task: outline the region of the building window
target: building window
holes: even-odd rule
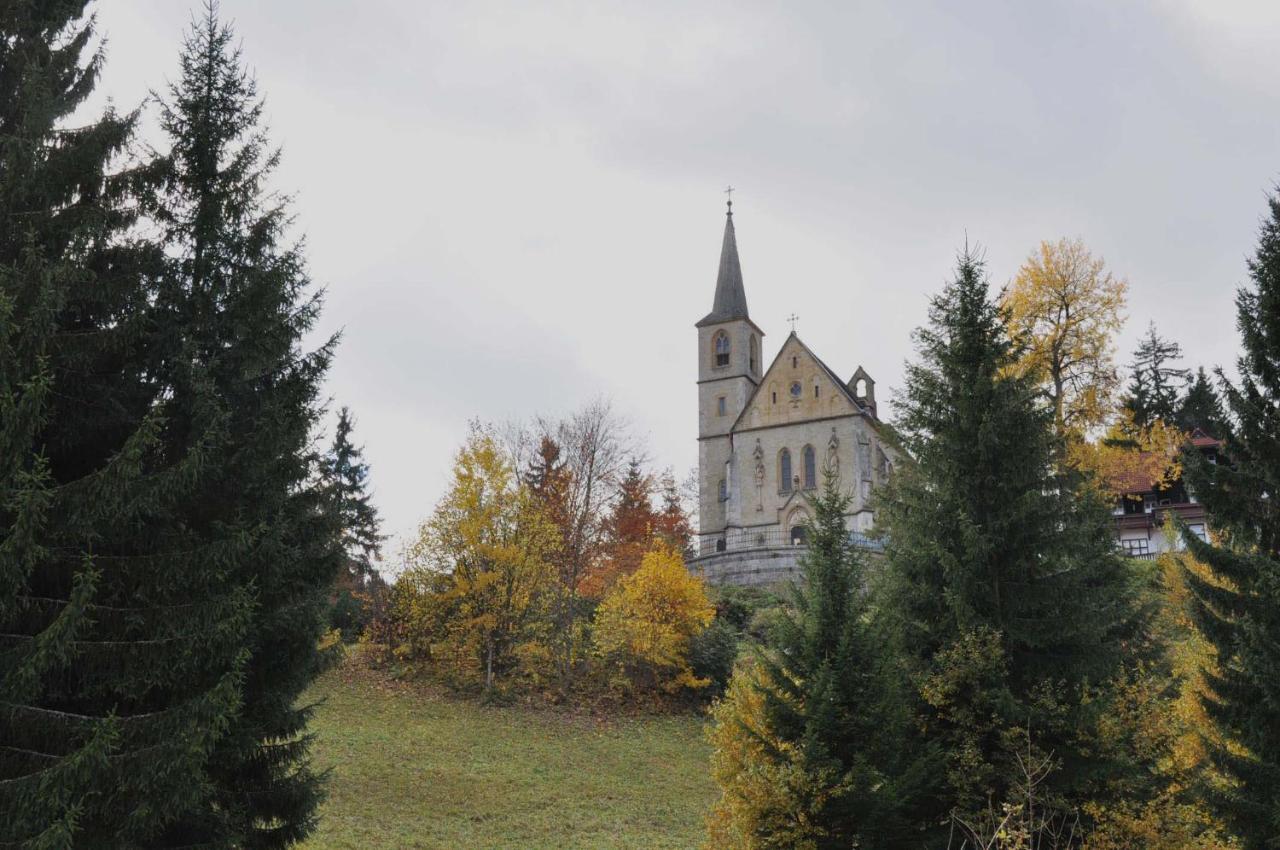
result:
[[[1204,524],[1188,524],[1188,530],[1202,541],[1208,542],[1206,527]]]
[[[814,489],[816,486],[816,454],[813,447],[806,445],[802,451],[803,465],[803,485],[805,489]]]
[[[722,552],[726,551],[726,542],[725,538],[718,538],[715,543],[715,548],[716,552]]]
[[[754,334],[749,337],[749,367],[752,374],[758,374],[759,352],[759,340]]]
[[[791,528],[790,533],[791,544],[794,546],[805,546],[807,538],[807,528],[802,525],[798,525]]]
[[[718,495],[719,501],[724,502],[728,500],[727,483],[725,479],[720,479],[718,485]]]
[[[799,381],[791,383],[790,392],[793,399],[799,399],[804,391]]]
[[[726,398],[722,396],[717,398],[717,415],[722,417],[726,415]]]
[[[794,356],[793,355],[792,362],[792,368],[794,369],[798,367],[798,357]]]
[[[777,395],[776,391],[772,391],[772,404],[777,404]]]
[[[815,384],[814,389],[814,397],[815,399],[819,398],[819,386]]]
[[[781,493],[790,493],[792,490],[792,476],[791,457],[788,449],[785,448],[781,450],[779,457],[779,488]]]
[[[1132,557],[1139,557],[1144,556],[1150,553],[1148,540],[1144,538],[1138,539],[1126,539],[1121,541],[1123,551],[1125,555]]]
[[[729,365],[730,361],[730,342],[728,336],[723,330],[715,335],[713,346],[714,354],[714,365],[718,367],[724,367]]]

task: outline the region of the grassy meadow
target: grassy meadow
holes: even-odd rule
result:
[[[603,718],[537,708],[483,706],[422,687],[386,680],[354,656],[316,682],[307,699],[323,701],[313,721],[315,766],[332,771],[318,829],[305,850],[372,848],[547,848],[689,848],[699,846],[703,832],[703,817],[716,792],[708,771],[709,748],[703,738],[703,720],[697,716]]]

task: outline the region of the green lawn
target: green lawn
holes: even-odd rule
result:
[[[693,848],[701,842],[703,815],[714,798],[702,721],[691,716],[601,720],[541,710],[487,707],[380,680],[353,661],[318,680],[308,697],[326,700],[313,721],[315,766],[333,769],[318,831],[305,848],[529,848]]]

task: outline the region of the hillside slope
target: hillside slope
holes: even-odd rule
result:
[[[703,816],[717,792],[708,774],[708,751],[699,718],[687,716],[604,720],[515,707],[491,708],[383,680],[352,660],[318,680],[307,698],[324,701],[313,720],[315,767],[332,770],[318,830],[306,850],[365,848],[690,848],[701,842]]]

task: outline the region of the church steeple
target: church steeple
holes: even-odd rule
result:
[[[744,520],[741,477],[752,473],[734,468],[733,427],[761,380],[761,351],[764,334],[749,317],[737,247],[731,200],[727,212],[713,308],[697,325],[698,344],[699,462],[700,475],[699,496],[700,534],[721,534],[729,527],[741,527]]]
[[[697,323],[698,327],[740,319],[749,319],[748,311],[736,241],[736,236],[732,215],[732,201],[729,200],[715,294],[712,311]]]

